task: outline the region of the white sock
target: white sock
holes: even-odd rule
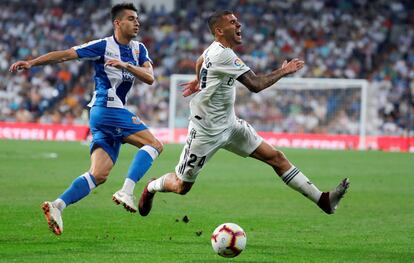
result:
[[[126,178],[124,182],[123,186],[121,190],[122,191],[130,195],[132,195],[134,190],[135,186],[136,183],[132,180],[130,178]]]
[[[148,191],[152,193],[156,192],[160,192],[164,191],[164,184],[165,178],[169,175],[167,174],[166,174],[155,180],[149,183],[148,188],[147,186]]]
[[[60,198],[56,199],[56,200],[52,202],[52,205],[59,209],[62,213],[63,209],[67,208],[66,207],[66,203],[61,199]]]
[[[314,202],[317,203],[322,193],[302,172],[294,166],[293,166],[281,176],[281,179],[289,186],[295,190],[301,193],[308,198]]]

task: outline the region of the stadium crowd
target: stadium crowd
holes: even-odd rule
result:
[[[142,5],[138,7],[141,26],[139,40],[145,43],[154,62],[155,84],[151,86],[138,83],[128,96],[128,105],[152,127],[166,127],[168,123],[169,77],[173,73],[193,74],[195,60],[213,39],[206,25],[206,19],[212,10],[229,9],[234,11],[242,24],[243,45],[235,50],[256,73],[265,73],[280,66],[284,59],[299,57],[305,59],[306,67],[294,76],[299,77],[338,78],[358,78],[370,80],[370,106],[374,108],[369,133],[401,135],[408,129],[414,131],[414,3],[408,0],[394,1],[380,0],[376,1],[360,0],[347,1],[311,0],[300,1],[240,0],[189,1],[176,0],[175,10],[168,12],[163,9],[149,9]],[[91,66],[88,62],[77,62],[34,68],[28,72],[13,75],[7,72],[9,65],[16,60],[25,59],[58,49],[65,49],[95,39],[111,35],[112,26],[109,14],[111,2],[106,0],[65,1],[61,0],[47,1],[26,0],[24,6],[19,1],[7,0],[0,3],[0,121],[29,121],[47,123],[87,123],[87,111],[85,106],[91,97],[93,82]],[[360,106],[358,94],[347,92],[341,95],[330,93],[304,91],[294,95],[289,91],[274,93],[272,97],[249,93],[246,89],[239,89],[236,112],[239,116],[249,121],[259,130],[299,132],[357,133]]]

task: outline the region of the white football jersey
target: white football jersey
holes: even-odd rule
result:
[[[226,129],[236,121],[234,108],[235,98],[235,83],[237,78],[241,75],[250,70],[234,52],[231,48],[227,48],[215,41],[202,54],[204,60],[200,72],[200,85],[201,91],[196,94],[190,102],[190,106],[191,114],[190,119],[196,126],[201,128],[206,132],[212,135],[218,134]]]

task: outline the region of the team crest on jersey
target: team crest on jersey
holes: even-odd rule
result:
[[[240,67],[244,66],[244,63],[241,59],[237,58],[234,60],[234,64],[236,67]]]
[[[136,116],[134,116],[133,115],[132,120],[133,123],[138,125],[142,123],[140,119]]]

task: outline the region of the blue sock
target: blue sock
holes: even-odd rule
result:
[[[153,162],[158,156],[158,152],[155,148],[151,147],[153,146],[145,145],[138,151],[133,160],[129,168],[127,178],[131,179],[134,183],[135,183],[141,179],[149,169],[151,166]]]
[[[72,183],[72,184],[59,198],[63,200],[67,206],[80,200],[89,194],[92,189],[96,187],[96,182],[94,177],[89,173],[86,173],[76,178]]]

